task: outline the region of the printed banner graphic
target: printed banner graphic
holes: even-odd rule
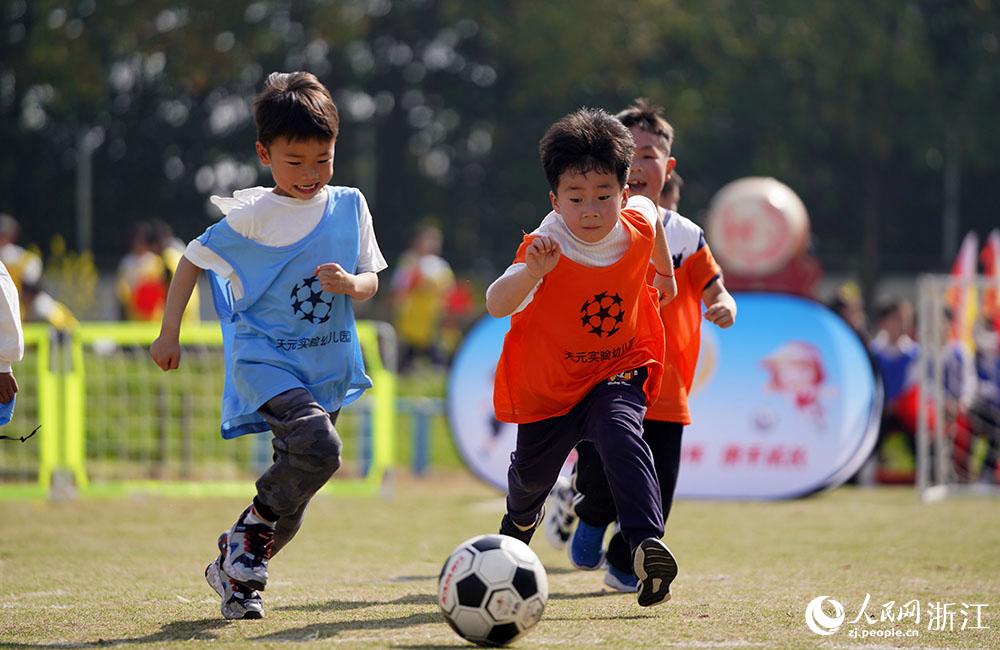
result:
[[[785,294],[736,293],[739,310],[736,326],[725,331],[703,323],[701,353],[690,400],[693,424],[685,429],[677,494],[681,498],[770,499],[795,497],[840,484],[860,468],[875,444],[882,403],[881,389],[863,343],[838,316],[819,303]],[[516,438],[516,425],[495,421],[492,406],[493,377],[509,321],[486,316],[471,329],[456,356],[449,379],[447,411],[456,446],[474,475],[505,491],[507,469]]]

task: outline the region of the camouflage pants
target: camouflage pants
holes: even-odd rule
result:
[[[340,468],[342,443],[334,425],[339,412],[327,413],[305,389],[297,388],[282,393],[271,399],[258,410],[271,427],[273,434],[273,463],[256,482],[257,492],[255,503],[261,503],[278,518],[272,555],[278,552],[298,531],[307,505],[313,496],[332,476]]]

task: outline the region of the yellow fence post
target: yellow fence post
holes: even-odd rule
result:
[[[379,349],[377,329],[373,323],[365,321],[358,321],[357,326],[359,341],[366,354],[366,369],[373,383],[373,387],[370,391],[372,402],[371,422],[372,430],[372,456],[368,482],[376,486],[381,485],[387,472],[391,471],[394,461],[396,399],[395,375],[384,366]]]
[[[46,325],[38,324],[30,324],[23,327],[24,342],[26,346],[35,346],[36,350],[37,395],[39,432],[37,438],[39,447],[38,462],[38,484],[43,493],[50,488],[53,473],[60,464],[60,443],[61,433],[59,419],[58,378],[52,368],[52,338],[55,332]]]

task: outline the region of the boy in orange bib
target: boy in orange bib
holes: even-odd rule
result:
[[[615,502],[623,504],[617,515],[632,555],[632,567],[639,579],[638,603],[646,607],[669,600],[669,585],[677,573],[673,556],[661,541],[663,522],[658,484],[650,449],[641,436],[646,404],[656,398],[663,374],[664,334],[657,303],[671,300],[676,292],[669,249],[655,205],[643,196],[630,199],[626,183],[634,146],[630,133],[620,122],[602,110],[582,109],[561,119],[548,130],[540,144],[541,159],[550,187],[551,213],[534,232],[524,237],[511,266],[487,290],[487,309],[493,317],[513,316],[496,372],[493,400],[497,419],[520,425],[508,475],[507,509],[499,531],[528,543],[541,517],[542,506],[569,452],[583,439],[592,442],[603,461]],[[645,279],[651,261],[655,272],[652,287]]]
[[[645,440],[650,448],[658,477],[664,524],[668,519],[679,473],[683,428],[692,422],[687,401],[693,383],[700,346],[701,304],[705,304],[705,318],[721,328],[732,327],[736,317],[736,303],[724,286],[721,271],[705,241],[701,228],[676,212],[661,206],[658,210],[672,253],[672,262],[678,288],[676,299],[659,310],[665,329],[664,372],[660,394],[648,406],[643,424]],[[601,460],[593,445],[584,442],[577,447],[578,461],[574,471],[572,506],[579,522],[570,540],[569,556],[575,567],[593,571],[607,564],[605,584],[622,591],[635,591],[637,577],[631,572],[629,549],[620,532],[611,537],[605,556],[603,542],[607,526],[614,521],[622,506],[609,487]],[[631,194],[659,199],[664,183],[669,180],[676,162],[671,153],[674,132],[659,108],[640,99],[616,116],[631,132],[636,146],[628,183]],[[556,512],[566,506],[552,502],[550,512]]]

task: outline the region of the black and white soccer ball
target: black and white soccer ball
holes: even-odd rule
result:
[[[526,544],[512,537],[497,535],[483,535],[466,540],[455,549],[444,564],[439,578],[438,601],[448,625],[462,637],[478,645],[501,646],[513,641],[531,629],[541,618],[548,596],[547,574],[540,560]]]
[[[290,296],[292,311],[300,320],[304,320],[314,324],[322,324],[329,320],[332,312],[334,296],[323,291],[317,275],[304,279],[293,287]]]

